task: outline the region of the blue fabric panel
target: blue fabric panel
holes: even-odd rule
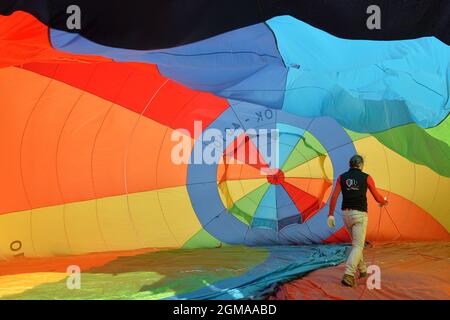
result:
[[[258,205],[254,217],[252,221],[252,227],[265,227],[273,229],[278,229],[277,218],[276,190],[276,185],[271,185],[268,189]]]
[[[193,89],[212,92],[219,96],[232,99],[245,101],[279,109],[282,107],[287,74],[287,70],[278,52],[275,39],[271,30],[263,23],[235,30],[207,39],[193,43],[173,48],[161,50],[133,50],[103,46],[86,39],[77,34],[51,29],[50,36],[52,45],[57,49],[74,53],[99,55],[112,58],[116,61],[136,61],[157,64],[160,71],[163,75]]]
[[[449,95],[450,67],[450,47],[433,37],[427,37],[409,40],[383,41],[340,39],[289,16],[281,16],[270,19],[267,23],[274,32],[280,52],[289,71],[283,110],[302,116],[330,115],[346,127],[356,131],[367,132],[377,132],[413,121],[424,127],[431,127],[436,125],[446,117],[450,109]]]

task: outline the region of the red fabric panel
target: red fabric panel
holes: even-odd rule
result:
[[[344,287],[340,282],[344,272],[344,263],[338,266],[316,270],[301,278],[281,286],[269,299],[274,300],[311,300],[315,299],[336,300],[395,300],[406,299],[410,300],[425,299],[437,299],[448,300],[450,295],[450,242],[436,242],[432,243],[419,243],[381,244],[364,250],[364,255],[367,267],[372,264],[380,266],[381,276],[381,289],[368,289],[366,285],[366,279],[358,279],[356,288]]]
[[[299,211],[302,218],[302,222],[304,222],[315,213],[319,210],[319,202],[317,198],[310,194],[286,182],[283,182],[282,185],[293,201]]]

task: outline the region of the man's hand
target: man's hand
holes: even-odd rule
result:
[[[386,196],[384,198],[384,203],[380,203],[379,206],[380,208],[388,205],[388,200]]]
[[[335,220],[334,216],[330,215],[329,217],[328,215],[327,223],[329,228],[333,228],[335,225]]]

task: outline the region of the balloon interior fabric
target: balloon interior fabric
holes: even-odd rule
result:
[[[368,196],[369,216],[367,242],[432,241],[438,244],[450,241],[450,119],[450,50],[447,30],[450,26],[450,9],[446,1],[429,1],[421,6],[417,1],[380,1],[384,14],[389,15],[405,6],[399,24],[377,33],[366,31],[364,0],[348,10],[332,1],[295,4],[290,1],[264,2],[259,15],[245,14],[260,2],[248,1],[233,21],[221,21],[214,9],[209,9],[211,28],[200,18],[186,34],[186,21],[199,15],[202,6],[180,1],[155,2],[152,7],[179,22],[164,23],[154,10],[145,18],[141,15],[150,4],[138,3],[122,12],[128,18],[111,27],[107,19],[119,14],[114,7],[105,14],[91,1],[69,1],[81,7],[82,23],[92,27],[78,30],[68,30],[66,1],[1,1],[0,16],[0,196],[0,270],[0,299],[237,299],[266,297],[275,286],[316,269],[342,264],[349,239],[338,210],[335,228],[329,229],[326,222],[333,182],[347,169],[349,158],[358,152],[366,158],[365,170],[373,177],[382,195],[389,197],[388,209],[380,209],[373,198]],[[83,271],[82,288],[66,291],[67,267],[75,265]],[[329,9],[339,22],[353,12],[347,26],[327,21]],[[231,14],[231,4],[219,1],[222,14]],[[429,13],[418,22],[420,9]],[[435,17],[438,7],[446,13]]]

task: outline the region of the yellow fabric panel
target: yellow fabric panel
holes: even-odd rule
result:
[[[182,246],[187,241],[195,234],[202,229],[202,227],[191,204],[189,195],[185,186],[172,188],[162,189],[157,191],[158,196],[162,211],[167,224],[174,235],[178,243],[178,246]]]
[[[90,201],[75,202],[66,204],[65,209],[65,218],[68,238],[73,254],[80,254],[92,252],[101,252],[107,250],[104,240],[102,236],[96,213],[96,200],[88,200]]]
[[[325,178],[326,178],[331,181],[332,179],[333,181],[333,173],[334,175],[333,165],[329,156],[326,156],[324,159],[323,165],[324,165]]]
[[[34,209],[30,220],[30,211],[17,212],[0,215],[0,256],[8,257],[22,253],[28,256],[48,256],[87,253],[91,252],[129,250],[147,247],[170,248],[180,247],[202,228],[192,207],[186,187],[183,186],[131,194],[124,195]],[[22,249],[16,252],[10,251],[10,243],[19,239],[22,243]]]
[[[108,250],[115,251],[132,249],[140,247],[134,227],[130,215],[125,195],[112,197],[102,198],[97,200],[98,219],[101,227],[101,231],[105,240]]]
[[[389,191],[393,192],[407,199],[413,199],[415,184],[415,176],[414,163],[411,162],[397,153],[386,147],[384,147],[385,152],[388,163],[389,182],[390,186]]]
[[[391,151],[388,147],[382,146],[384,149],[383,154],[386,159],[387,157],[388,171],[388,182],[389,188],[385,188],[388,192],[392,192],[403,197],[407,199],[412,199],[414,194],[415,177],[414,168],[414,164],[395,152]],[[403,215],[403,218],[398,220],[401,223],[405,223],[402,219],[407,219],[407,215]],[[374,176],[374,180],[377,185],[378,177]],[[403,208],[406,213],[410,208]],[[376,144],[380,144],[377,140]],[[389,193],[387,196],[389,197]]]
[[[63,206],[61,205],[42,208],[33,209],[31,219],[31,231],[36,255],[39,256],[58,255],[71,254],[72,252],[67,240],[65,224],[63,214]]]
[[[388,168],[387,162],[386,158],[385,147],[374,138],[373,137],[370,137],[356,141],[354,144],[357,151],[364,159],[364,171],[372,176],[374,180],[377,187],[386,190],[390,190]]]
[[[240,182],[242,193],[239,199],[243,196],[251,192],[259,187],[263,184],[267,182],[267,179],[265,178],[261,178],[263,179],[254,179],[240,180]],[[231,183],[231,181],[227,181],[227,183]]]
[[[318,156],[284,173],[286,177],[316,178],[326,178],[329,173],[330,169],[328,168],[326,172],[324,169],[325,156]]]
[[[315,160],[316,158],[312,160],[311,160],[300,165],[286,172],[285,173],[285,177],[301,177],[308,178],[312,177],[312,174],[309,162]]]
[[[128,195],[128,199],[131,213],[135,224],[137,234],[145,247],[177,247],[178,245],[176,239],[172,234],[163,216],[159,202],[157,191],[151,191],[149,192],[145,192],[130,194]]]
[[[23,211],[12,213],[0,215],[0,257],[9,257],[14,255],[23,254],[26,256],[31,256],[34,252],[31,236],[30,211]],[[20,241],[22,245],[21,249],[17,251],[12,251],[10,248],[11,243],[15,241]]]
[[[437,192],[439,176],[428,168],[422,165],[415,165],[415,172],[416,176],[415,191],[412,201],[418,204],[422,208],[429,213],[431,208]],[[445,207],[449,208],[448,204],[441,209],[442,211]]]
[[[429,212],[432,212],[435,219],[439,221],[443,226],[445,226],[448,231],[450,231],[450,198],[449,200],[450,194],[450,178],[440,176],[438,180],[438,184],[436,193],[434,197],[434,200],[429,208]]]
[[[234,204],[233,200],[229,195],[228,186],[226,182],[226,181],[219,183],[218,187],[219,191],[219,195],[221,199],[222,202],[227,209],[230,209],[233,205]]]
[[[67,273],[47,272],[38,272],[34,273],[23,274],[13,275],[0,276],[0,298],[22,293],[39,285],[47,283],[57,282],[62,280],[67,277]]]

